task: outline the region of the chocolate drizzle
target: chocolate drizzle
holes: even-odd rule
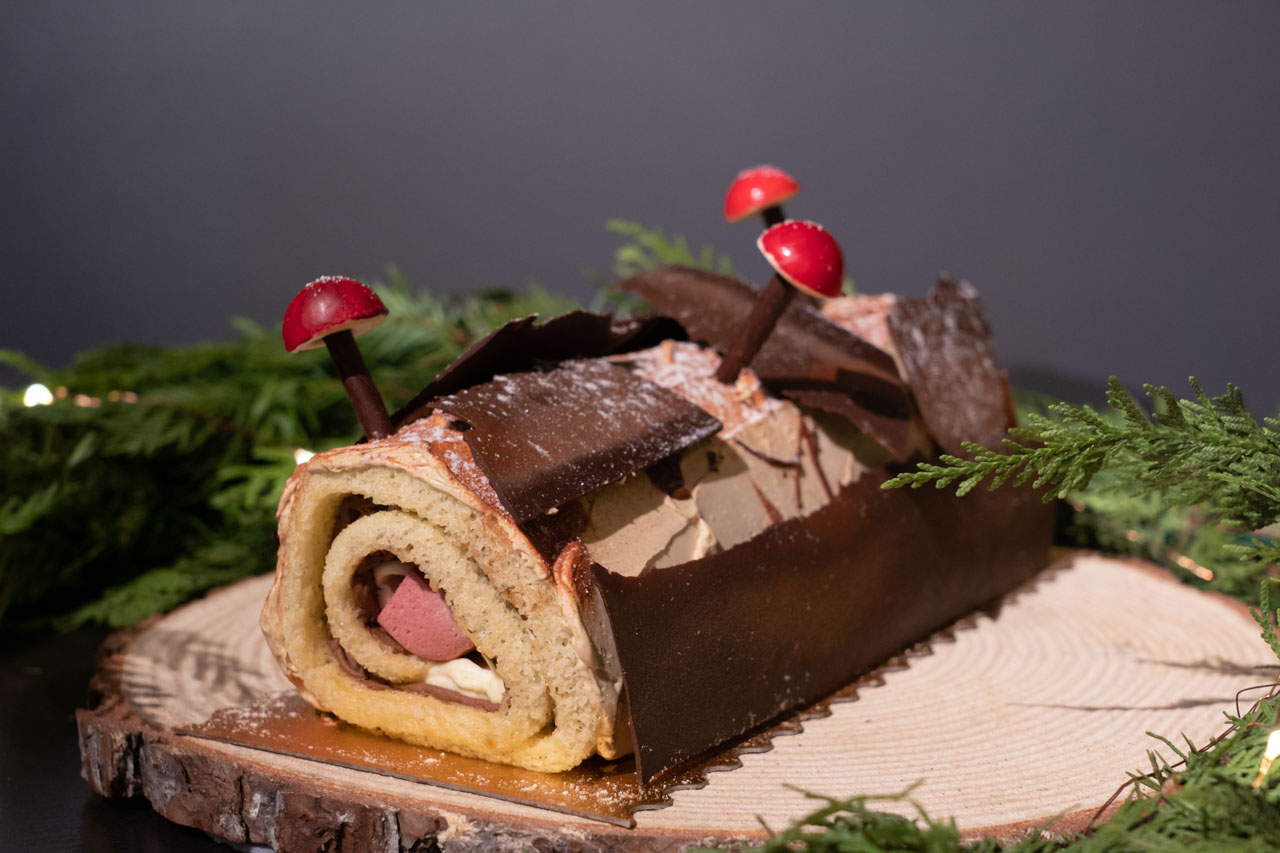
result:
[[[592,612],[604,609],[608,621],[595,617],[593,628],[608,634],[600,644],[613,652],[624,674],[640,773],[644,780],[834,692],[895,653],[1005,593],[1047,565],[1053,510],[1031,490],[976,491],[962,499],[934,490],[881,490],[885,472],[870,473],[841,491],[833,502],[809,516],[772,525],[759,536],[716,555],[626,578],[593,564]]]
[[[907,456],[909,399],[891,355],[826,319],[820,312],[802,300],[792,300],[750,365],[765,386],[797,403],[841,415],[882,444],[901,460]],[[742,281],[691,268],[672,266],[640,273],[619,285],[620,289],[640,295],[659,310],[677,319],[693,340],[701,340],[724,352],[732,343],[756,300],[756,292]]]
[[[631,473],[647,467],[720,430],[720,421],[673,393],[638,376],[623,367],[599,361],[567,361],[552,370],[500,375],[485,383],[433,401],[432,406],[472,426],[462,435],[507,512],[518,522],[524,522]]]

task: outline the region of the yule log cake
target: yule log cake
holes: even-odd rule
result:
[[[280,562],[261,622],[275,656],[309,703],[346,721],[409,742],[547,772],[565,770],[596,753],[609,759],[633,752],[643,780],[834,692],[866,671],[1018,585],[1046,564],[1052,512],[1028,489],[977,491],[963,498],[935,490],[881,490],[880,485],[903,465],[944,452],[960,453],[962,440],[997,445],[1015,417],[979,300],[971,286],[943,279],[924,298],[869,296],[789,301],[748,367],[717,379],[758,298],[741,281],[671,266],[624,282],[663,314],[626,319],[576,312],[546,322],[514,321],[477,343],[393,417],[361,412],[370,441],[319,454],[296,469],[280,500]],[[337,317],[340,333],[369,324],[367,318]],[[351,389],[361,371],[339,367]]]

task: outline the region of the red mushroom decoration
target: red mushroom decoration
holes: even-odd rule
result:
[[[844,263],[840,247],[827,231],[815,222],[787,221],[765,230],[757,240],[757,245],[776,272],[758,298],[745,324],[729,349],[717,372],[717,380],[727,383],[734,382],[740,372],[755,356],[798,289],[815,297],[828,298],[838,295],[842,287]]]
[[[799,191],[799,185],[789,173],[772,166],[763,165],[742,171],[730,185],[724,201],[724,215],[727,222],[735,222],[757,213],[761,214],[767,227],[782,223],[785,218],[781,205]]]
[[[376,294],[361,282],[345,277],[328,276],[311,281],[293,299],[286,310],[283,322],[282,335],[286,351],[293,352],[327,346],[332,359],[367,437],[371,439],[386,437],[393,432],[386,408],[353,338],[377,325],[387,316],[387,308]]]

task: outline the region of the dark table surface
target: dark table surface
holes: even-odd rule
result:
[[[129,851],[139,853],[226,851],[230,849],[202,833],[172,824],[155,813],[145,801],[110,801],[93,793],[81,776],[74,711],[86,703],[89,681],[95,666],[98,646],[110,631],[103,628],[82,628],[72,632],[0,633],[0,851],[55,853],[66,851]]]

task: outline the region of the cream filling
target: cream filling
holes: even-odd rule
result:
[[[808,515],[828,504],[836,492],[856,480],[885,453],[875,443],[840,418],[804,415],[790,403],[779,403],[771,418],[742,426],[731,440],[713,437],[686,450],[681,459],[681,473],[686,492],[679,498],[661,492],[644,472],[638,472],[584,499],[589,521],[581,537],[593,560],[619,575],[636,576],[650,570],[695,560],[747,541],[777,522]]]
[[[501,704],[505,690],[504,683],[494,670],[478,664],[465,656],[451,661],[440,663],[431,663],[424,680],[426,684],[449,690],[470,698],[486,700],[495,704]]]

